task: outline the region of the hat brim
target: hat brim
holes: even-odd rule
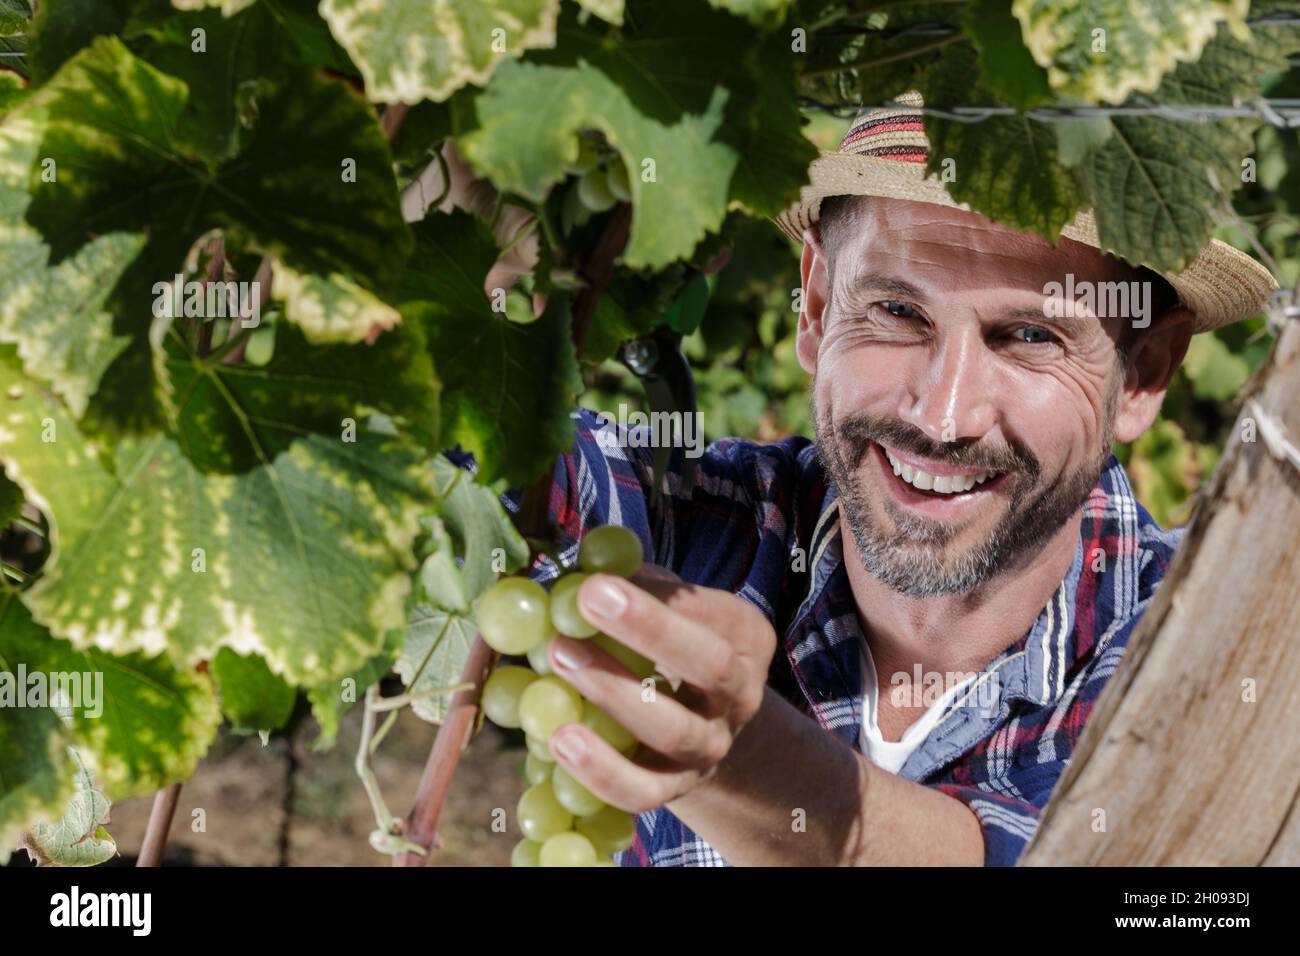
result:
[[[838,195],[861,195],[917,201],[970,211],[969,204],[955,202],[937,176],[927,175],[923,164],[848,153],[824,153],[809,166],[809,183],[802,188],[800,200],[774,218],[776,223],[793,241],[802,242],[803,231],[817,221],[823,199]],[[1185,269],[1177,273],[1154,270],[1173,286],[1182,304],[1196,316],[1195,333],[1209,331],[1262,313],[1278,284],[1265,267],[1254,259],[1221,240],[1212,240]],[[1083,211],[1061,229],[1061,236],[1101,250],[1093,213]]]

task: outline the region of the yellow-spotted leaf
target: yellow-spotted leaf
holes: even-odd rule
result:
[[[35,824],[25,837],[24,847],[39,866],[95,866],[110,859],[118,853],[116,843],[103,826],[108,822],[111,801],[96,784],[91,771],[85,766],[76,750],[70,748],[69,755],[75,769],[73,795],[68,799],[62,819]]]
[[[1048,81],[1060,97],[1074,97],[1096,102],[1119,103],[1134,92],[1152,92],[1177,64],[1195,60],[1223,22],[1238,36],[1245,34],[1244,18],[1250,6],[1249,0],[1013,0],[1011,10],[1020,23],[1025,43],[1036,62],[1048,70]]]
[[[308,340],[314,343],[355,343],[363,341],[375,330],[388,330],[400,323],[401,317],[398,311],[344,275],[337,273],[322,275],[300,272],[278,262],[274,267],[273,299],[281,303],[286,319],[302,328]]]
[[[426,99],[443,100],[467,84],[485,85],[502,59],[519,56],[527,49],[552,45],[560,0],[322,0],[320,11],[336,39],[361,70],[370,100],[413,104]]]
[[[45,389],[22,374],[12,356],[0,363],[0,464],[50,520],[52,552],[39,578],[23,595],[36,620],[80,648],[95,647],[114,653],[167,654],[183,671],[213,657],[221,647],[262,655],[271,670],[293,684],[319,684],[345,675],[381,650],[386,630],[403,625],[421,513],[433,504],[433,486],[426,456],[398,437],[358,424],[354,435],[302,437],[266,463],[239,475],[202,475],[166,435],[124,440],[107,450],[86,439]]]

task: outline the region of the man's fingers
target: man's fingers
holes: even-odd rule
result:
[[[732,644],[707,627],[679,613],[644,589],[613,575],[595,574],[582,583],[578,596],[580,610],[592,625],[653,661],[662,669],[705,691],[724,691],[739,687],[743,679],[742,662],[738,659]]]
[[[730,747],[730,734],[722,724],[694,712],[665,693],[655,692],[648,700],[642,684],[611,657],[587,641],[557,637],[552,644],[550,660],[558,675],[627,730],[641,743],[683,766],[707,769],[724,758]]]
[[[584,786],[607,804],[631,813],[642,813],[662,806],[689,789],[699,775],[694,770],[650,770],[640,766],[620,754],[588,727],[580,724],[565,724],[551,736],[550,746],[559,763]]]

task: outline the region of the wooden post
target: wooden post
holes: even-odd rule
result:
[[[1300,321],[1285,321],[1275,350],[1246,388],[1242,411],[1214,478],[1199,500],[1181,548],[1105,691],[1021,861],[1022,865],[1300,865],[1300,513]]]

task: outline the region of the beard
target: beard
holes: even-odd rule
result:
[[[841,513],[851,530],[864,568],[881,582],[908,597],[922,598],[970,592],[1037,551],[1072,518],[1076,517],[1097,482],[1109,458],[1113,437],[1110,420],[1120,390],[1113,387],[1105,402],[1103,442],[1095,461],[1043,486],[1041,462],[1024,444],[1012,441],[1002,447],[971,441],[935,442],[917,428],[897,420],[876,419],[860,412],[837,422],[820,406],[814,384],[813,409],[820,455],[839,494]],[[893,526],[890,530],[875,515],[858,471],[874,442],[950,465],[993,472],[1014,472],[1008,510],[981,541],[957,550],[953,543],[963,529],[961,525],[924,518],[885,498],[881,504]]]

